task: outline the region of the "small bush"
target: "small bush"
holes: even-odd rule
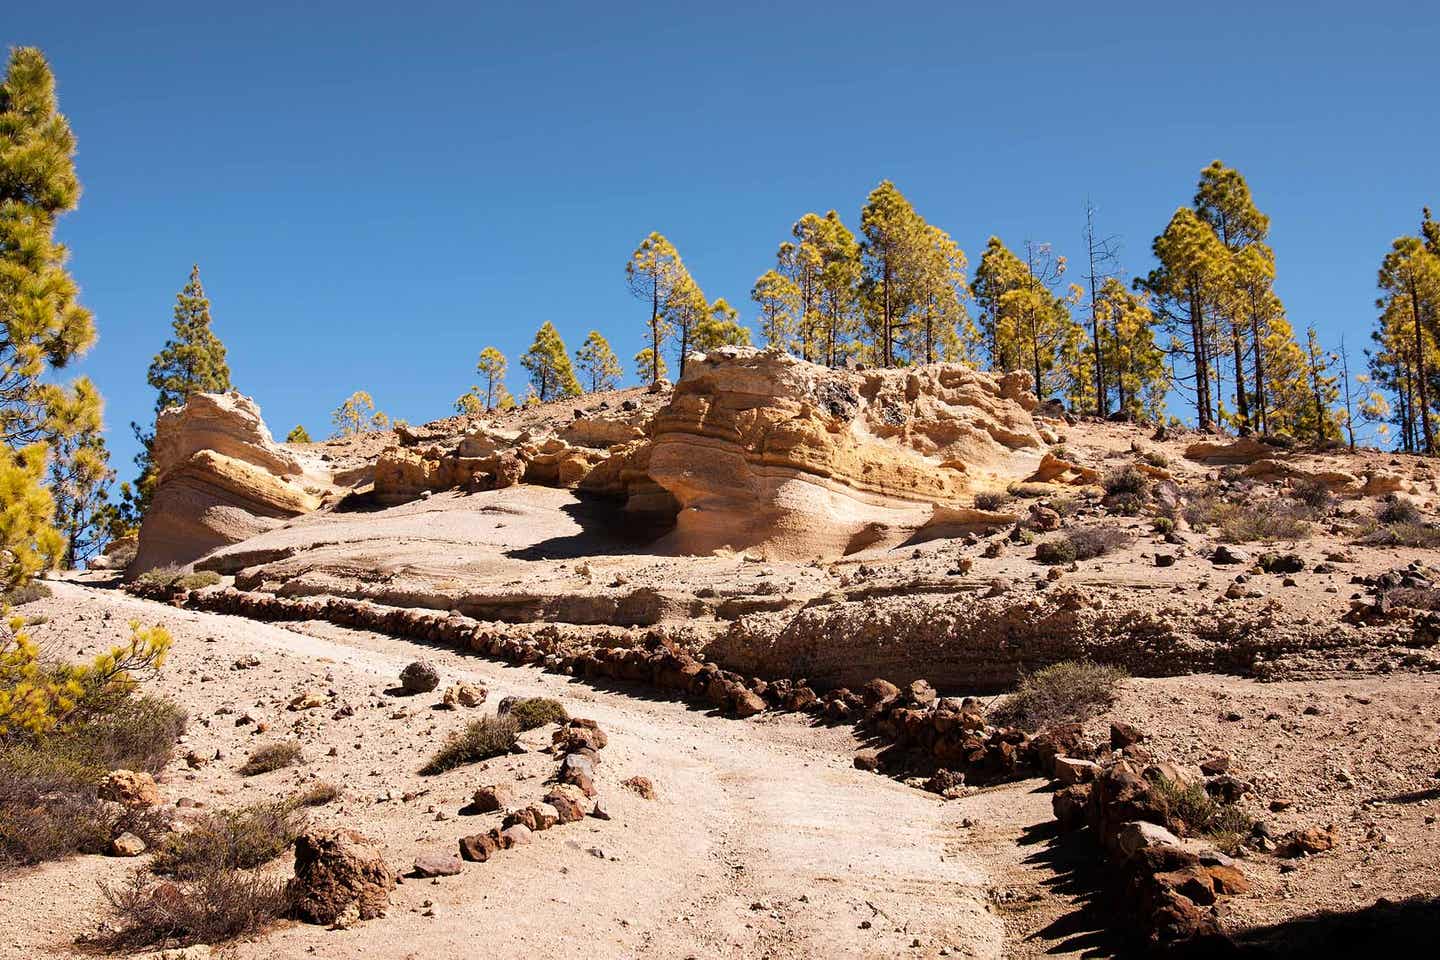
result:
[[[975,495],[974,505],[976,509],[993,512],[1001,510],[1012,498],[1008,492],[1002,491],[983,491]]]
[[[167,565],[147,571],[136,578],[135,585],[141,592],[158,593],[197,590],[219,584],[222,578],[214,571],[202,571],[186,572],[178,565]]]
[[[300,761],[302,751],[299,743],[295,741],[282,741],[262,746],[253,751],[238,771],[243,776],[253,776],[292,766]]]
[[[1077,561],[1077,555],[1075,546],[1067,536],[1063,535],[1043,540],[1035,546],[1035,558],[1037,562],[1048,565],[1062,565]]]
[[[514,703],[507,713],[516,721],[521,731],[527,731],[552,723],[561,723],[568,719],[568,713],[559,701],[548,698],[523,698]]]
[[[296,806],[307,807],[323,806],[333,802],[341,796],[342,792],[339,786],[329,782],[321,781],[310,786],[295,796],[292,801]]]
[[[482,761],[505,753],[513,747],[521,727],[512,714],[483,718],[470,722],[463,731],[451,735],[443,745],[420,770],[420,774],[431,775],[441,773],[466,764]]]
[[[1062,444],[1051,447],[1048,452],[1056,458],[1070,462],[1074,462],[1074,457],[1069,448]]]
[[[1131,463],[1120,468],[1109,471],[1102,477],[1101,485],[1107,497],[1123,494],[1130,495],[1143,499],[1148,496],[1151,480]]]
[[[1392,496],[1386,499],[1381,505],[1377,513],[1377,520],[1384,525],[1423,525],[1425,516],[1413,502],[1405,498]]]
[[[1117,686],[1127,675],[1123,670],[1086,661],[1062,661],[1021,677],[1017,689],[992,713],[996,721],[1032,730],[1058,723],[1081,722],[1111,707],[1117,699]]]
[[[1290,489],[1290,496],[1318,513],[1323,513],[1335,505],[1335,498],[1329,486],[1322,480],[1318,478],[1301,478],[1292,483]]]
[[[1141,457],[1142,461],[1153,467],[1163,469],[1169,467],[1169,459],[1162,451],[1156,450],[1147,450]]]
[[[1059,535],[1037,544],[1035,557],[1038,562],[1049,565],[1056,565],[1097,558],[1128,544],[1131,538],[1125,531],[1102,527],[1082,527]]]
[[[18,606],[53,596],[53,590],[45,583],[33,580],[13,588],[3,594],[3,604],[12,607]]]
[[[170,875],[185,880],[194,880],[217,872],[258,867],[275,859],[288,850],[304,827],[304,820],[291,801],[269,801],[208,814],[196,822],[190,830],[166,838],[152,860],[151,869],[158,874]]]
[[[1183,784],[1161,777],[1154,783],[1155,791],[1167,819],[1175,819],[1184,824],[1184,832],[1190,835],[1205,836],[1222,852],[1232,855],[1238,851],[1253,828],[1254,821],[1234,804],[1220,803],[1212,799],[1201,784]]]
[[[261,932],[266,926],[289,911],[284,882],[236,870],[216,870],[187,882],[153,881],[137,870],[125,882],[113,885],[102,884],[102,893],[119,927],[106,941],[111,948],[129,948],[153,945],[181,946],[216,943]]]
[[[1174,520],[1168,517],[1156,517],[1152,523],[1152,528],[1156,534],[1167,535],[1173,532],[1175,528],[1175,524]]]

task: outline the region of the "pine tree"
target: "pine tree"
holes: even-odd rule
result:
[[[632,295],[649,304],[650,314],[647,331],[649,370],[639,374],[641,379],[653,383],[663,376],[663,349],[673,335],[673,329],[665,314],[665,306],[670,301],[673,291],[684,275],[683,265],[675,248],[663,235],[653,232],[646,237],[632,254],[626,265],[627,282]]]
[[[1415,448],[1428,455],[1436,452],[1431,412],[1431,379],[1435,372],[1433,361],[1435,332],[1440,321],[1440,258],[1430,251],[1420,238],[1405,236],[1396,239],[1382,263],[1377,282],[1383,294],[1379,304],[1397,327],[1403,318],[1411,342],[1404,346],[1406,364],[1405,391],[1411,397],[1407,412]]]
[[[768,345],[777,346],[789,352],[798,353],[802,348],[799,336],[799,290],[791,280],[776,270],[770,270],[760,276],[752,288],[751,297],[760,309],[761,319],[761,334]]]
[[[668,369],[663,358],[657,356],[651,348],[647,347],[638,352],[633,359],[637,377],[644,381],[656,383],[668,376]]]
[[[1129,420],[1162,420],[1170,382],[1164,352],[1154,339],[1155,318],[1145,297],[1129,292],[1117,277],[1108,277],[1099,288],[1095,314],[1101,332],[1102,354],[1107,372],[1104,379],[1105,390],[1114,393],[1116,410]],[[1108,397],[1102,404],[1102,409],[1111,409]]]
[[[696,347],[694,340],[696,331],[709,315],[709,303],[703,292],[687,271],[681,267],[679,277],[663,307],[665,320],[673,331],[679,375],[683,377],[686,358]]]
[[[286,443],[300,443],[307,444],[312,442],[311,438],[306,429],[303,425],[297,425],[286,435]]]
[[[459,414],[467,416],[475,416],[483,413],[486,409],[484,398],[480,393],[478,386],[472,385],[468,391],[457,398],[453,405],[454,410]]]
[[[109,490],[116,474],[109,464],[109,455],[103,438],[102,405],[97,393],[93,400],[77,407],[78,419],[54,431],[50,452],[49,471],[50,491],[55,503],[56,524],[65,542],[64,565],[72,569],[96,554],[116,532],[117,508],[109,499]],[[92,385],[80,384],[79,389],[94,391]]]
[[[870,193],[861,216],[861,229],[866,239],[861,248],[864,267],[864,284],[874,363],[886,367],[895,366],[898,359],[897,344],[913,303],[913,292],[910,280],[916,271],[916,255],[921,246],[922,222],[909,202],[890,181],[885,180]]]
[[[1137,285],[1154,295],[1154,306],[1162,320],[1188,335],[1188,343],[1177,339],[1176,347],[1189,359],[1199,428],[1203,431],[1215,430],[1217,423],[1215,404],[1219,399],[1212,385],[1216,335],[1213,320],[1216,301],[1226,293],[1226,275],[1230,265],[1229,251],[1220,241],[1211,225],[1187,207],[1180,207],[1172,217],[1164,232],[1154,239],[1153,251],[1160,265]]]
[[[187,284],[177,296],[171,336],[148,369],[147,381],[157,391],[156,412],[184,403],[196,393],[219,393],[232,389],[225,347],[211,328],[210,304],[200,280],[199,267],[194,265]]]
[[[805,360],[812,361],[816,360],[816,344],[822,324],[818,307],[821,275],[824,264],[824,219],[814,213],[806,213],[791,227],[794,240],[782,243],[777,253],[777,263],[780,273],[790,281],[796,292],[796,337],[799,355]]]
[[[532,345],[521,357],[521,365],[530,373],[530,380],[539,402],[580,395],[582,391],[575,377],[569,356],[564,343],[554,325],[547,320],[539,329]]]
[[[853,352],[860,311],[860,292],[863,270],[860,243],[832,209],[826,215],[818,237],[822,260],[819,291],[820,332],[818,338],[820,361],[832,367],[838,366]]]
[[[620,363],[607,341],[598,331],[592,330],[580,349],[576,350],[576,358],[579,371],[588,383],[590,392],[616,389],[623,373]]]
[[[53,74],[43,55],[35,48],[22,47],[12,50],[0,91],[0,322],[5,326],[0,345],[0,434],[13,453],[0,459],[0,510],[6,521],[0,525],[0,590],[8,590],[50,564],[62,549],[61,537],[53,528],[54,500],[43,485],[47,453],[44,443],[75,442],[81,425],[99,417],[99,394],[84,378],[68,388],[44,381],[47,373],[84,353],[96,340],[92,314],[77,302],[78,287],[65,268],[68,251],[53,238],[57,218],[77,206],[81,188],[73,166],[75,139],[65,118],[58,110]]]
[[[709,307],[706,317],[697,325],[694,335],[694,346],[696,351],[705,353],[723,346],[748,346],[751,342],[750,330],[738,321],[738,312],[723,298],[717,298]]]
[[[1072,287],[1065,297],[1053,291],[1068,268],[1063,257],[1055,256],[1048,244],[1027,242],[1025,260],[1020,259],[996,237],[991,237],[975,276],[973,291],[981,316],[981,330],[993,367],[1003,370],[1024,369],[1031,372],[1037,397],[1048,397],[1056,387],[1067,393],[1074,390],[1074,363],[1081,355],[1069,307],[1079,299],[1079,289]],[[1068,350],[1069,368],[1065,364]]]
[[[1338,377],[1331,373],[1331,369],[1337,358],[1325,351],[1319,340],[1317,330],[1312,326],[1307,329],[1306,355],[1309,391],[1311,400],[1304,419],[1305,428],[1297,436],[1301,438],[1322,443],[1331,439],[1339,439],[1339,426],[1336,420],[1334,408],[1339,399]]]
[[[966,278],[967,261],[964,253],[945,231],[925,223],[920,229],[912,278],[916,302],[914,319],[906,337],[909,356],[917,363],[931,363],[942,360],[974,364],[978,334],[965,306],[970,293]]]
[[[484,384],[483,400],[484,410],[495,410],[505,397],[509,396],[504,384],[508,364],[503,354],[493,346],[487,346],[480,354],[476,369]]]
[[[335,436],[344,438],[355,436],[365,431],[375,429],[382,430],[390,427],[390,418],[385,414],[377,410],[370,394],[365,391],[356,391],[341,404],[332,414],[331,420],[336,429]]]

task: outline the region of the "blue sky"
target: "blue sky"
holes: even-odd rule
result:
[[[622,265],[648,230],[668,234],[709,296],[725,296],[753,320],[748,291],[800,214],[836,208],[854,228],[867,191],[889,177],[976,261],[988,236],[1046,241],[1078,261],[1086,196],[1098,206],[1102,231],[1121,235],[1125,268],[1147,271],[1150,243],[1212,158],[1240,168],[1272,220],[1281,294],[1298,329],[1313,323],[1332,346],[1343,332],[1357,357],[1372,324],[1376,265],[1393,236],[1416,229],[1422,203],[1440,204],[1440,134],[1434,64],[1440,9],[1428,4],[1249,3],[1076,5],[1064,4],[561,4],[388,3],[106,4],[67,3],[63,17],[43,4],[10,5],[0,22],[0,43],[40,45],[51,59],[78,142],[84,199],[60,230],[102,339],[76,370],[92,375],[105,395],[116,465],[129,476],[129,421],[152,415],[144,368],[167,336],[174,296],[199,261],[238,389],[256,397],[275,433],[303,422],[315,436],[328,432],[328,414],[351,390],[367,388],[386,412],[417,422],[443,415],[471,382],[479,349],[493,343],[512,358],[511,389],[524,385],[515,360],[542,321],[553,320],[573,350],[591,327],[606,333],[629,368],[647,311],[627,294]]]

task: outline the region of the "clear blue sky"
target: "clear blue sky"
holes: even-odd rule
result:
[[[726,296],[753,320],[748,291],[799,214],[836,208],[853,228],[867,191],[888,177],[976,260],[988,236],[1049,241],[1078,260],[1086,196],[1098,205],[1102,230],[1122,235],[1127,269],[1148,270],[1150,241],[1215,157],[1241,169],[1272,220],[1281,294],[1298,329],[1313,322],[1332,345],[1344,331],[1357,356],[1371,327],[1376,266],[1391,238],[1416,229],[1422,203],[1440,204],[1440,128],[1435,67],[1440,11],[1434,4],[1277,3],[1135,4],[665,4],[285,3],[85,3],[6,5],[0,43],[42,46],[58,75],[61,99],[78,137],[84,199],[60,230],[102,339],[78,369],[99,382],[121,478],[130,476],[128,422],[152,414],[144,368],[167,336],[174,296],[198,260],[238,388],[258,399],[275,433],[302,422],[317,436],[328,432],[328,412],[353,389],[367,388],[386,412],[417,422],[443,415],[471,382],[478,350],[493,343],[512,358],[512,390],[524,385],[515,359],[543,320],[554,321],[573,350],[591,327],[606,333],[629,368],[646,310],[625,289],[623,262],[650,229],[668,234],[709,296]]]

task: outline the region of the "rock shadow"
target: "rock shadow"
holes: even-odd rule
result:
[[[581,532],[567,536],[551,538],[538,543],[505,551],[505,557],[522,560],[571,560],[607,554],[644,552],[674,527],[674,521],[626,511],[623,501],[577,491],[576,502],[563,505],[560,509],[581,527]]]

